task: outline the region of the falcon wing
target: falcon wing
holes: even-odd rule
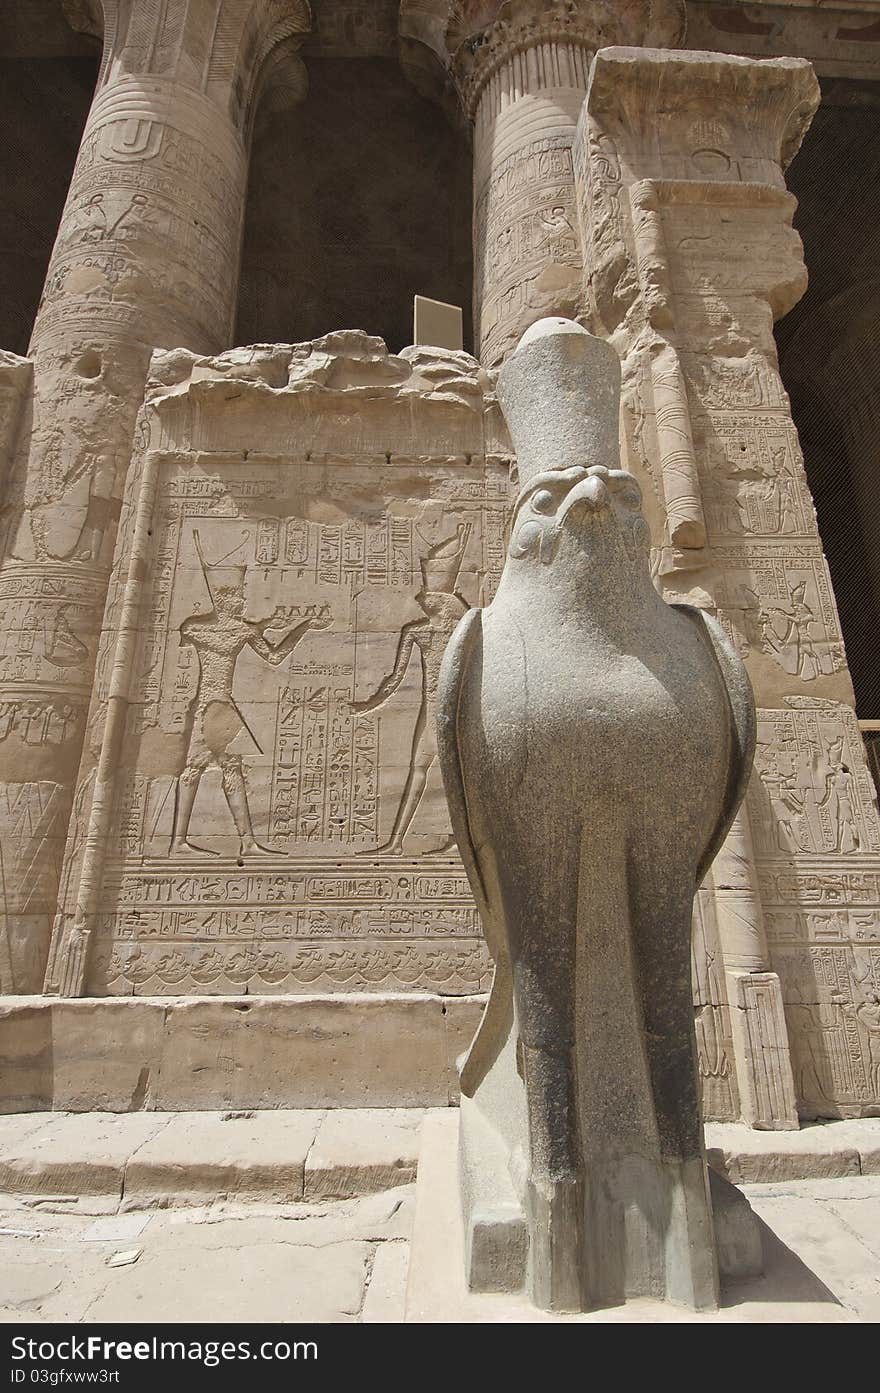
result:
[[[460,853],[482,921],[486,940],[494,962],[494,974],[489,999],[475,1037],[461,1068],[461,1091],[471,1097],[507,1040],[512,1022],[512,978],[499,881],[491,847],[476,835],[469,816],[467,782],[460,755],[459,738],[460,710],[472,660],[479,655],[482,644],[482,611],[473,608],[461,619],[446,649],[439,678],[437,697],[437,734],[440,763],[453,829]]]
[[[702,610],[681,604],[673,606],[687,615],[698,628],[705,644],[710,649],[719,668],[728,695],[731,740],[727,784],[718,820],[701,859],[697,876],[697,885],[701,883],[722,845],[745,794],[751,772],[756,740],[756,718],[754,697],[746,669],[717,620]]]

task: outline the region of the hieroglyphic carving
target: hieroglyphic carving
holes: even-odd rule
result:
[[[850,1116],[880,1113],[876,1083],[876,1037],[872,1027],[880,981],[880,823],[872,783],[865,765],[857,723],[850,709],[835,702],[790,697],[786,709],[761,711],[755,781],[750,797],[758,866],[772,960],[782,982],[795,1076],[803,1116]]]
[[[808,66],[792,62],[751,63],[698,53],[667,55],[617,51],[597,57],[575,153],[579,208],[591,269],[587,284],[595,317],[623,358],[629,466],[653,485],[656,584],[667,597],[713,609],[746,662],[764,714],[749,815],[755,843],[726,847],[713,870],[718,928],[725,965],[741,1116],[761,1127],[792,1125],[791,1090],[779,1063],[785,1056],[784,998],[800,1110],[807,1116],[866,1111],[879,1104],[868,1082],[873,981],[860,985],[864,968],[848,959],[877,933],[873,905],[859,902],[855,883],[840,884],[844,861],[865,872],[880,849],[872,789],[854,716],[843,643],[796,435],[776,363],[771,322],[794,304],[806,285],[802,249],[791,225],[794,202],[784,189],[783,167],[796,149],[818,93]],[[663,431],[656,418],[652,352],[675,331],[674,397],[689,428],[707,534],[703,550],[672,542],[675,516],[662,473]],[[789,991],[795,961],[799,972],[830,935],[843,953],[833,993]],[[831,910],[814,906],[807,890],[828,875],[839,888]],[[839,1058],[862,1063],[829,1066],[828,1032],[837,1032]]]
[[[441,661],[450,638],[468,605],[455,590],[470,532],[470,523],[461,523],[454,535],[438,541],[420,561],[423,584],[416,598],[424,617],[408,621],[402,628],[393,667],[370,696],[351,704],[355,713],[366,713],[384,706],[402,685],[414,650],[419,652],[421,674],[421,695],[413,735],[410,762],[403,791],[389,839],[379,850],[400,854],[425,790],[428,776],[438,759],[435,706]],[[450,850],[455,844],[451,834],[441,850]]]
[[[793,690],[793,684],[784,680],[783,675],[807,684],[845,672],[846,662],[827,567],[816,544],[753,540],[736,547],[717,546],[712,549],[713,570],[710,581],[716,599],[718,616],[743,657],[766,655],[774,665],[750,663],[750,670],[767,697]]]
[[[554,112],[555,122],[549,124],[549,133],[524,145],[502,163],[495,165],[475,196],[474,223],[475,255],[475,304],[479,306],[481,355],[487,363],[496,364],[518,339],[521,326],[542,315],[572,309],[577,301],[580,281],[581,254],[573,198],[573,178],[571,158],[571,128],[558,133],[559,115]],[[584,88],[578,90],[575,106],[582,100],[587,74],[583,71]]]
[[[497,0],[476,7],[463,3],[453,4],[446,36],[446,53],[466,116],[474,122],[474,320],[480,356],[488,366],[500,363],[531,322],[550,314],[571,315],[579,305],[582,257],[574,194],[572,148],[578,116],[587,90],[590,57],[603,44],[649,42],[671,47],[683,38],[683,6],[675,0],[610,8],[587,0]]]
[[[8,493],[7,473],[16,444],[26,401],[31,391],[33,368],[32,360],[4,350],[0,350],[0,482],[5,499]]]
[[[756,763],[764,796],[756,801],[756,838],[762,856],[803,852],[814,855],[880,852],[880,832],[872,783],[863,756],[860,736],[845,719],[847,710],[834,703],[816,703],[807,698],[789,698],[787,710],[762,712]]]
[[[474,359],[421,349],[396,357],[367,335],[351,333],[285,349],[236,351],[208,361],[174,352],[154,358],[145,455],[136,463],[126,505],[129,576],[110,614],[115,650],[105,680],[120,698],[105,721],[99,759],[112,771],[107,785],[83,796],[87,856],[70,846],[66,892],[47,983],[50,990],[203,991],[417,988],[468,994],[485,983],[487,964],[476,915],[454,847],[435,757],[431,708],[445,640],[463,611],[496,584],[508,502],[508,462],[484,456],[484,417],[494,409]],[[432,430],[443,440],[434,456],[422,453]]]
[[[227,344],[233,322],[245,187],[249,107],[262,62],[273,43],[309,27],[307,6],[282,0],[167,0],[102,0],[105,42],[102,63],[34,327],[31,418],[12,461],[0,533],[0,607],[3,650],[0,659],[0,699],[8,709],[28,711],[28,741],[41,726],[56,737],[58,702],[74,707],[51,773],[61,790],[59,807],[71,804],[133,431],[152,347],[181,344],[206,352]],[[15,804],[25,752],[19,719],[7,723],[0,737],[0,785]],[[46,875],[42,923],[51,919],[57,886]],[[38,989],[47,946],[45,935],[33,959],[41,965],[28,990]],[[14,877],[20,861],[12,855],[6,875]]]
[[[49,779],[5,785],[0,791],[0,994],[28,991],[44,972],[48,931],[51,926],[51,903],[58,881],[68,809],[65,788]],[[63,724],[65,711],[38,706],[31,717],[19,709],[13,716],[5,712],[0,719],[17,719],[24,722],[34,744],[38,743],[50,714]]]

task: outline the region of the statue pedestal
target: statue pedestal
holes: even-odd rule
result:
[[[715,1224],[722,1278],[722,1307],[718,1312],[698,1313],[663,1302],[641,1299],[611,1308],[576,1314],[554,1313],[534,1307],[524,1292],[475,1293],[467,1289],[464,1232],[459,1191],[459,1111],[451,1109],[432,1111],[423,1123],[416,1193],[416,1207],[408,1280],[405,1321],[415,1323],[586,1323],[769,1322],[780,1320],[804,1322],[847,1321],[852,1317],[828,1299],[817,1281],[815,1301],[804,1301],[804,1267],[789,1249],[774,1241],[766,1248],[764,1274],[743,1278],[725,1290],[724,1277],[735,1260],[741,1261],[745,1199],[737,1189],[737,1223],[729,1227],[716,1206]],[[758,1233],[764,1227],[749,1209],[748,1214]],[[713,1204],[717,1205],[715,1178],[712,1179]]]

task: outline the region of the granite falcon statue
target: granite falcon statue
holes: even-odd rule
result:
[[[537,1305],[575,1311],[649,1295],[704,1309],[717,1303],[717,1272],[698,1097],[690,964],[691,915],[695,889],[719,848],[745,790],[754,747],[754,704],[746,672],[712,617],[662,601],[648,578],[649,532],[636,479],[618,467],[619,364],[612,348],[570,321],[550,318],[532,326],[499,374],[498,393],[517,451],[521,488],[515,507],[508,555],[495,599],[462,619],[445,654],[438,699],[438,740],[452,822],[496,966],[490,1001],[462,1070],[462,1172],[470,1283],[481,1290],[511,1290],[525,1282]]]

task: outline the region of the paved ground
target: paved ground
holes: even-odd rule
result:
[[[343,1201],[276,1205],[221,1202],[211,1206],[115,1213],[116,1205],[0,1195],[0,1322],[176,1322],[402,1322],[413,1186]]]
[[[783,1245],[803,1263],[803,1275],[824,1286],[832,1298],[862,1321],[880,1322],[880,1176],[857,1177],[742,1186],[753,1207],[773,1234],[764,1241]]]
[[[17,1193],[0,1193],[0,1321],[180,1321],[401,1322],[403,1318],[414,1204],[414,1174],[422,1113],[413,1109],[329,1113],[45,1115],[0,1118],[0,1187]],[[746,1294],[733,1288],[726,1295],[728,1318],[744,1320],[880,1321],[880,1181],[876,1122],[803,1131],[786,1151],[786,1135],[715,1131],[709,1145],[733,1173],[772,1175],[772,1182],[742,1185],[767,1228],[767,1275]],[[790,1180],[786,1172],[799,1169],[820,1178]],[[775,1303],[763,1312],[753,1302]]]

